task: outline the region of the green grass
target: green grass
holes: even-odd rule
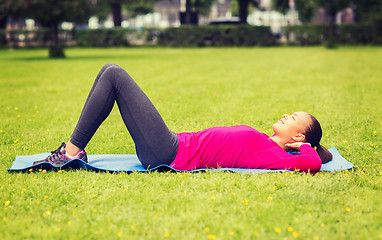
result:
[[[65,60],[48,60],[46,50],[0,50],[0,239],[115,239],[119,237],[126,239],[287,239],[382,239],[382,223],[381,202],[382,196],[381,141],[382,47],[345,47],[334,50],[314,47],[310,48],[266,48],[144,49],[67,49]],[[335,145],[342,155],[357,166],[354,170],[334,173],[304,174],[242,174],[218,172],[187,174],[164,173],[134,174],[114,174],[79,171],[16,173],[7,173],[16,155],[24,155],[50,151],[69,138],[94,79],[101,67],[108,62],[114,62],[126,69],[150,97],[171,129],[175,131],[192,131],[222,125],[247,124],[267,134],[271,134],[271,126],[282,114],[302,110],[310,112],[318,118],[324,130],[322,144],[328,147]],[[116,107],[89,144],[86,151],[90,154],[103,153],[134,153],[133,143],[124,126]]]

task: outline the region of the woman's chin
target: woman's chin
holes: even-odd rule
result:
[[[274,135],[276,133],[278,126],[278,125],[276,122],[275,124],[273,124],[272,128]]]

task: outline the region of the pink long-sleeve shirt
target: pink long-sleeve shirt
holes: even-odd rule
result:
[[[305,144],[300,147],[300,154],[296,155],[288,153],[284,150],[268,136],[248,126],[242,125],[237,126],[225,127],[214,127],[197,132],[185,133],[177,133],[179,141],[178,152],[174,160],[170,166],[175,169],[180,170],[189,170],[207,168],[238,168],[261,169],[282,169],[295,170],[313,173],[319,172],[321,165],[321,161],[316,151],[310,146]]]

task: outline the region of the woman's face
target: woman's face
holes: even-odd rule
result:
[[[291,139],[295,136],[300,134],[304,134],[306,130],[311,123],[311,118],[309,114],[305,112],[296,112],[290,115],[286,114],[284,114],[282,118],[276,122],[273,126],[273,130],[276,136],[282,137],[287,139]],[[305,136],[304,139],[305,141]]]

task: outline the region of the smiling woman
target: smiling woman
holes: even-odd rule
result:
[[[226,127],[215,127],[196,132],[175,133],[169,130],[159,113],[146,95],[125,70],[114,64],[106,64],[101,70],[96,78],[85,104],[76,127],[67,145],[64,143],[47,158],[33,163],[49,162],[54,165],[59,166],[75,158],[87,161],[87,156],[84,150],[87,145],[103,121],[107,118],[116,101],[124,122],[134,141],[137,155],[144,168],[153,168],[162,164],[166,164],[177,170],[189,170],[203,168],[245,168],[268,169],[288,169],[314,173],[320,170],[322,161],[313,147],[317,147],[322,135],[322,131],[316,119],[306,112],[297,112],[291,115],[286,115],[273,125],[274,135],[270,137],[248,126],[242,125]],[[295,155],[286,152],[291,149],[299,150],[301,154]]]
[[[327,163],[332,159],[332,155],[327,149],[320,145],[320,141],[322,137],[322,129],[318,121],[315,117],[308,113],[304,112],[297,112],[290,115],[284,114],[282,119],[276,122],[273,126],[273,131],[276,133],[270,138],[274,141],[277,142],[279,146],[283,146],[283,149],[287,151],[291,148],[295,149],[299,149],[302,144],[308,144],[309,146],[316,147],[316,150],[320,157],[322,163]]]
[[[273,130],[275,134],[270,138],[274,141],[281,147],[285,150],[289,150],[287,149],[295,145],[289,146],[285,144],[291,144],[296,142],[299,143],[305,143],[305,135],[303,134],[312,122],[311,118],[309,114],[304,112],[297,112],[291,115],[284,114],[282,118],[276,122],[273,126]]]

